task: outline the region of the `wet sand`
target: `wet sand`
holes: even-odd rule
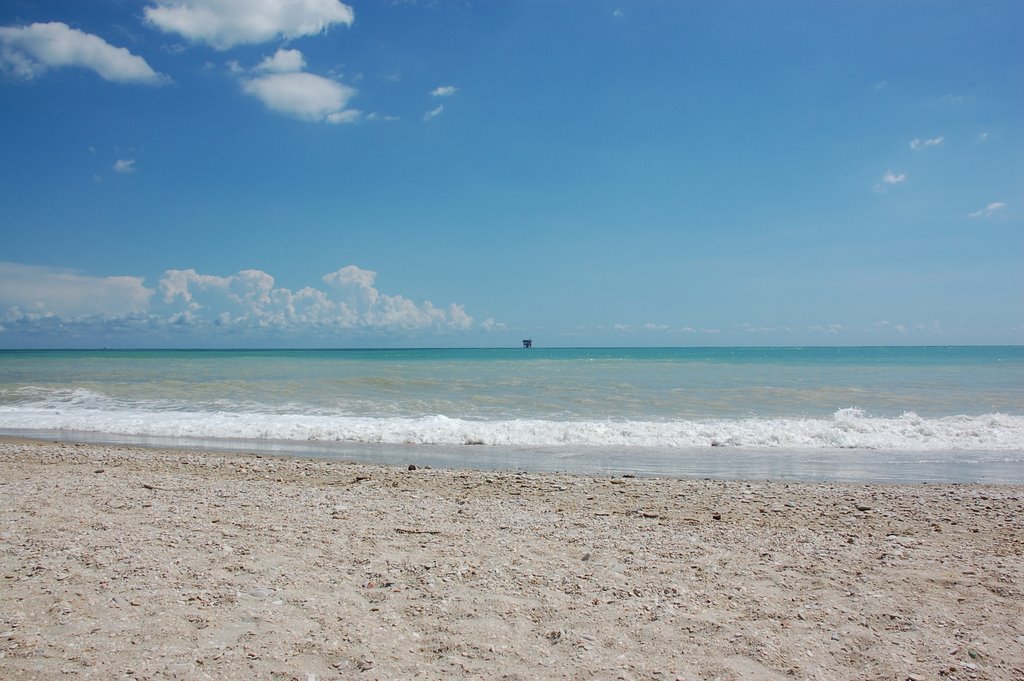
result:
[[[392,679],[396,678],[615,679],[1023,679],[1024,671],[1024,485],[908,485],[719,481],[423,469],[286,458],[6,440],[0,444],[0,673],[4,679],[74,678]]]

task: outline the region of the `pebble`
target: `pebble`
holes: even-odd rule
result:
[[[855,505],[856,510],[861,511],[863,512],[872,510],[872,507],[866,504],[859,503]]]

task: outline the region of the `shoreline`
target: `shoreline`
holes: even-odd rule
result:
[[[33,442],[59,444],[75,444],[175,451],[202,451],[225,455],[244,454],[318,461],[355,462],[371,465],[432,467],[444,469],[499,472],[560,473],[589,476],[631,475],[635,476],[743,481],[758,480],[813,483],[818,482],[897,484],[966,484],[970,483],[1024,485],[1024,450],[969,450],[901,451],[851,448],[811,449],[720,447],[688,448],[627,448],[629,456],[623,456],[624,448],[611,446],[547,447],[367,443],[227,438],[223,439],[123,435],[70,431],[37,431],[9,429],[0,431],[0,442]]]
[[[999,679],[1024,677],[1024,485],[772,482],[416,468],[280,456],[3,440],[0,446],[0,673],[10,679],[44,678],[63,673],[100,678],[575,678],[676,679],[906,678]]]

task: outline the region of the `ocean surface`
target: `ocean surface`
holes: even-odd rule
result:
[[[1024,482],[1024,346],[975,347],[631,348],[198,351],[0,351],[0,434],[68,440],[227,449],[388,462],[490,468],[681,475],[727,478]]]

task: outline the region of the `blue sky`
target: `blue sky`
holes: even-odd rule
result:
[[[532,336],[539,345],[753,345],[1023,343],[1024,329],[1024,51],[1019,44],[1024,4],[1013,1],[663,2],[340,2],[329,0],[99,0],[86,2],[12,0],[0,6],[0,347],[363,346],[506,346]]]

